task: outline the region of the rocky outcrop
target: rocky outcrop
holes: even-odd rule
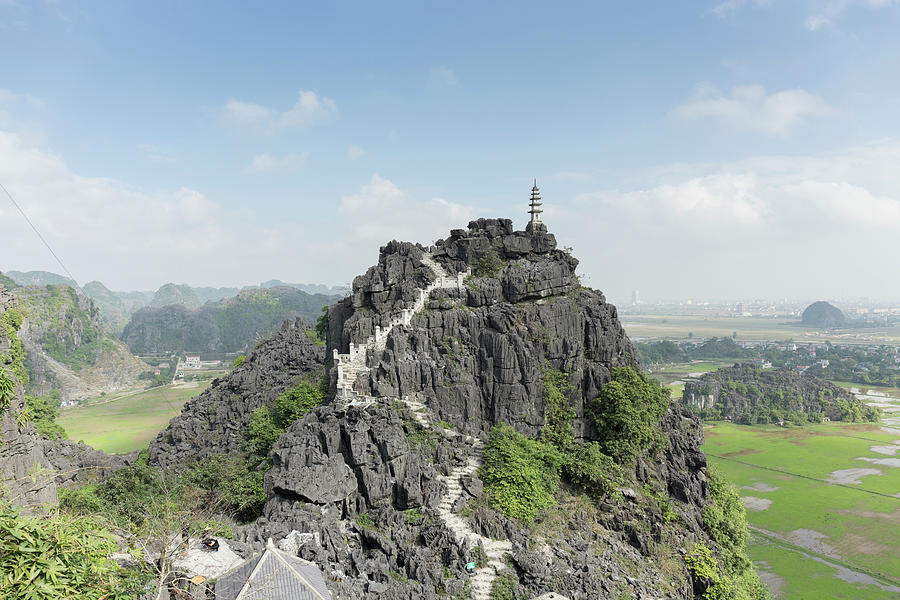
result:
[[[149,462],[168,468],[180,466],[213,455],[241,452],[245,432],[253,410],[261,406],[272,404],[277,396],[295,384],[298,379],[312,373],[323,373],[325,346],[315,343],[309,326],[301,319],[286,321],[275,335],[262,343],[248,355],[246,361],[227,376],[214,380],[209,388],[186,404],[181,414],[170,421],[169,425],[149,444]]]
[[[12,397],[7,399],[5,404],[0,400],[0,501],[9,500],[14,504],[38,511],[44,506],[55,504],[57,500],[56,485],[45,453],[44,442],[33,426],[21,420],[27,408],[25,400],[23,383],[16,375],[18,365],[12,363],[22,360],[13,356],[12,347],[17,340],[13,339],[16,335],[15,328],[3,326],[5,321],[0,324],[0,367],[3,377],[13,382],[14,388]],[[18,299],[0,286],[0,320],[8,310],[19,306]]]
[[[31,377],[30,390],[42,395],[53,389],[60,391],[63,400],[77,400],[117,391],[135,386],[141,373],[150,367],[134,357],[125,345],[108,333],[100,319],[98,310],[91,300],[70,287],[62,285],[17,287],[14,292],[26,310],[26,316],[20,334],[27,350]]]
[[[100,482],[118,469],[131,464],[137,459],[138,451],[123,455],[109,455],[82,442],[75,443],[69,440],[59,438],[51,440],[43,439],[44,453],[48,463],[55,474],[55,481],[58,488],[75,488],[83,485]]]
[[[693,408],[706,410],[716,418],[723,418],[747,424],[764,423],[777,423],[783,420],[820,422],[826,419],[838,421],[873,421],[878,419],[878,411],[867,406],[848,391],[820,378],[789,368],[773,370],[763,370],[748,364],[740,364],[721,369],[687,381],[683,392],[682,403]]]
[[[544,405],[543,368],[566,370],[575,389],[578,434],[584,438],[590,425],[583,417],[583,400],[594,398],[614,367],[636,363],[636,353],[618,321],[616,308],[606,302],[602,293],[579,286],[574,270],[578,260],[555,248],[555,240],[551,234],[514,232],[509,219],[475,220],[466,231],[454,230],[448,240],[439,241],[431,253],[414,244],[393,242],[382,248],[379,263],[354,281],[353,295],[329,309],[329,351],[348,352],[350,343],[362,346],[378,327],[387,327],[393,314],[415,301],[418,289],[427,287],[436,277],[424,262],[430,255],[452,277],[461,272],[471,271],[462,290],[439,288],[432,291],[425,310],[415,316],[410,327],[396,328],[387,338],[385,351],[371,358],[373,367],[358,383],[360,393],[370,396],[414,398],[425,403],[443,420],[465,433],[487,432],[494,423],[505,422],[532,436],[543,424]],[[498,261],[493,272],[478,268],[483,261],[494,258]]]
[[[264,484],[268,499],[261,518],[238,533],[240,540],[259,546],[271,536],[322,568],[335,599],[430,600],[447,597],[487,600],[494,588],[518,598],[693,598],[692,583],[681,556],[691,540],[702,539],[702,509],[709,501],[700,421],[690,412],[673,404],[660,424],[665,450],[641,453],[629,478],[635,484],[605,498],[586,499],[578,490],[563,487],[558,496],[561,505],[533,527],[511,520],[489,507],[479,475],[480,451],[492,426],[503,421],[530,437],[538,436],[547,416],[545,374],[549,369],[565,372],[577,439],[588,441],[599,437],[584,407],[597,397],[616,367],[636,364],[635,351],[602,293],[582,287],[574,273],[578,261],[556,247],[556,239],[542,228],[517,233],[508,219],[477,220],[429,248],[396,240],[382,247],[378,263],[354,281],[352,295],[328,309],[327,352],[316,356],[318,366],[327,358],[332,392],[326,402],[289,427],[274,446]],[[239,450],[251,410],[268,403],[310,367],[307,336],[284,330],[250,356],[247,363],[190,404],[151,445],[151,462],[169,467],[208,455]]]
[[[842,311],[833,305],[825,301],[817,301],[807,307],[802,313],[801,322],[802,326],[829,329],[839,327],[846,325],[847,321],[846,317]]]

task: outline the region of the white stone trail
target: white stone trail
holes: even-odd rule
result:
[[[355,388],[359,376],[368,374],[371,370],[367,363],[369,352],[374,357],[385,349],[388,336],[394,328],[401,325],[409,326],[414,315],[425,307],[432,291],[439,288],[463,290],[466,273],[459,273],[454,277],[448,277],[444,269],[426,252],[420,260],[436,275],[435,281],[418,291],[417,299],[411,307],[403,309],[393,315],[386,328],[376,326],[374,333],[361,345],[350,343],[348,354],[340,354],[335,348],[333,356],[337,371],[337,398],[346,401],[350,404],[368,406],[377,399],[360,394]],[[512,551],[512,542],[496,540],[480,535],[469,526],[465,519],[453,512],[453,506],[463,494],[462,478],[476,474],[481,464],[483,445],[479,439],[467,435],[464,439],[472,445],[473,454],[464,465],[456,468],[447,476],[440,477],[449,490],[438,505],[438,515],[455,537],[457,543],[470,549],[479,545],[484,549],[486,564],[476,569],[470,580],[473,600],[489,600],[492,584],[499,571],[505,567],[504,556]],[[417,397],[406,396],[401,399],[422,427],[431,429],[425,404]],[[443,435],[458,436],[457,432],[443,430]]]
[[[480,545],[484,551],[486,564],[476,570],[471,579],[472,593],[474,600],[489,600],[492,584],[499,571],[505,567],[504,556],[512,551],[512,543],[507,540],[495,540],[476,533],[463,518],[453,512],[453,506],[463,494],[462,479],[478,472],[481,463],[483,446],[480,440],[466,436],[466,441],[471,441],[474,452],[464,465],[456,468],[448,476],[440,478],[447,484],[448,492],[442,499],[438,507],[438,514],[445,524],[453,533],[458,543],[471,548]]]

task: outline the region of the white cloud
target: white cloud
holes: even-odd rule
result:
[[[355,160],[361,158],[365,154],[365,150],[359,146],[351,145],[348,149],[346,154],[347,158],[351,160]]]
[[[250,164],[243,171],[248,174],[257,173],[262,173],[278,171],[287,171],[299,168],[305,161],[309,154],[305,152],[303,153],[292,153],[281,156],[275,156],[268,153],[259,154],[254,156]]]
[[[224,116],[226,121],[235,126],[258,129],[269,134],[293,128],[304,128],[318,121],[324,121],[337,116],[339,112],[336,102],[329,98],[320,96],[314,91],[301,90],[294,105],[286,111],[280,112],[275,109],[260,105],[232,99],[227,102],[224,109]]]
[[[827,18],[822,15],[814,15],[807,18],[804,23],[805,28],[810,31],[816,31],[828,25],[832,24],[831,20]]]
[[[578,196],[573,204],[561,206],[552,219],[545,219],[561,243],[574,246],[591,283],[622,299],[634,288],[652,297],[796,297],[900,297],[900,284],[886,274],[892,273],[896,240],[900,232],[900,183],[893,174],[900,158],[900,143],[890,142],[849,149],[840,153],[817,156],[763,156],[725,164],[673,165],[667,174],[657,169],[646,177],[662,180],[652,185],[626,191],[607,190]],[[613,248],[620,260],[603,260]]]
[[[234,125],[245,126],[256,125],[271,120],[275,111],[260,105],[240,101],[231,99],[226,103],[225,112],[226,119]]]
[[[446,66],[440,66],[430,70],[428,77],[429,84],[437,88],[447,88],[456,87],[459,85],[459,81],[454,69]]]
[[[253,225],[243,214],[227,209],[198,190],[186,188],[150,194],[111,179],[79,176],[71,171],[62,157],[30,145],[16,134],[0,130],[0,179],[76,277],[82,281],[98,278],[111,285],[141,290],[172,280],[208,281],[233,281],[233,271],[268,260],[276,260],[295,234],[288,231],[272,231]],[[9,202],[0,202],[0,237],[4,242],[4,263],[0,269],[60,269]],[[254,244],[236,244],[238,240],[254,239]]]
[[[372,243],[379,244],[391,239],[413,240],[425,243],[446,236],[449,224],[466,223],[474,217],[475,209],[471,206],[449,202],[441,198],[432,198],[428,200],[420,200],[413,197],[386,178],[374,174],[369,182],[361,187],[357,193],[342,197],[338,206],[338,213],[351,239],[366,242],[366,247],[371,247]]]
[[[734,87],[728,96],[713,86],[701,85],[696,88],[690,100],[679,106],[673,111],[676,116],[686,119],[711,119],[735,129],[749,131],[758,131],[774,135],[785,136],[795,127],[808,118],[829,116],[838,112],[819,97],[801,89],[792,89],[768,94],[761,85],[747,85]]]

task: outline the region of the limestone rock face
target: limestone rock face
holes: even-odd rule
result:
[[[544,407],[543,369],[550,368],[567,371],[578,401],[578,435],[589,436],[589,425],[583,414],[584,402],[594,398],[614,367],[637,363],[636,353],[618,321],[616,309],[600,292],[580,287],[574,274],[577,260],[556,248],[552,234],[513,232],[509,219],[484,219],[470,223],[468,231],[454,230],[449,239],[438,241],[431,254],[452,276],[476,266],[462,290],[440,289],[433,291],[426,309],[414,317],[409,328],[395,328],[387,340],[387,348],[365,385],[367,395],[390,397],[417,396],[442,419],[466,434],[486,433],[492,425],[503,421],[532,436],[543,424]],[[434,277],[422,260],[424,249],[407,243],[392,242],[381,249],[380,262],[354,281],[353,296],[332,307],[329,313],[329,347],[346,353],[350,342],[361,345],[377,326],[385,327],[391,312],[414,300],[416,288],[424,287]],[[478,264],[488,255],[496,259],[494,270],[479,277]]]
[[[5,490],[5,496],[17,505],[28,507],[33,510],[39,510],[42,506],[55,504],[57,500],[56,484],[44,448],[44,441],[31,424],[20,425],[18,417],[26,408],[23,386],[8,365],[0,365],[6,377],[11,378],[15,385],[13,397],[5,407],[0,406],[0,482]],[[0,317],[9,309],[19,306],[17,299],[0,286]],[[0,327],[0,356],[8,355],[13,342],[7,334],[4,327]]]
[[[277,396],[294,385],[298,378],[324,370],[324,346],[315,344],[308,334],[310,327],[301,319],[286,321],[278,332],[249,354],[244,364],[225,377],[214,380],[209,388],[186,404],[181,414],[171,420],[169,424],[149,446],[149,463],[169,468],[183,465],[217,454],[239,453],[253,409],[272,404]]]
[[[434,600],[451,597],[487,600],[500,571],[516,598],[693,598],[690,579],[677,551],[702,535],[702,509],[709,501],[701,423],[689,412],[673,404],[659,426],[668,442],[660,455],[641,454],[633,470],[634,487],[611,498],[588,500],[570,493],[551,524],[530,529],[489,508],[477,470],[490,428],[501,421],[534,438],[545,423],[545,374],[548,368],[566,372],[577,437],[587,441],[599,438],[584,407],[597,396],[614,368],[637,363],[636,352],[603,293],[580,286],[574,271],[578,264],[543,227],[517,233],[508,219],[481,219],[429,247],[394,240],[381,248],[378,263],[353,281],[352,295],[329,308],[327,353],[309,343],[301,325],[288,326],[249,357],[246,363],[192,402],[151,445],[151,462],[171,467],[217,453],[238,451],[252,409],[272,401],[298,375],[329,367],[333,393],[326,402],[289,427],[270,452],[272,466],[265,478],[267,501],[261,518],[238,532],[238,539],[259,547],[269,538],[291,541],[300,556],[321,566],[334,597],[388,600]],[[644,484],[667,491],[679,519],[668,530],[660,505],[648,497]],[[675,554],[663,574],[655,552],[664,543]],[[335,399],[337,388],[351,378],[354,388],[348,399]]]
[[[283,498],[321,505],[334,503],[345,506],[351,512],[364,512],[370,508],[394,506],[401,510],[423,506],[426,496],[435,496],[439,490],[433,465],[427,463],[420,452],[411,452],[407,436],[408,428],[397,411],[383,406],[342,408],[333,405],[319,409],[290,428],[276,445],[271,454],[273,467],[266,477],[267,496],[277,495]]]

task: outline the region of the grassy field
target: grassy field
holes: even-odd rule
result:
[[[168,422],[172,418],[180,412],[183,405],[191,398],[204,390],[209,382],[203,382],[195,387],[183,387],[163,386],[124,396],[95,398],[89,405],[63,410],[58,420],[65,429],[70,439],[83,442],[110,453],[124,453],[145,447]]]
[[[900,598],[900,496],[900,458],[898,435],[884,432],[879,425],[825,424],[801,428],[751,427],[721,423],[706,427],[705,451],[711,464],[717,466],[737,486],[747,506],[750,525],[757,531],[750,552],[766,579],[779,589],[778,597],[789,599],[814,598]]]
[[[900,325],[882,328],[865,328],[822,332],[794,325],[785,318],[757,317],[713,317],[678,315],[638,315],[626,314],[620,316],[627,334],[632,338],[648,338],[687,339],[690,333],[695,338],[728,337],[737,332],[737,339],[767,341],[792,339],[799,342],[821,342],[829,340],[835,343],[900,343]]]

